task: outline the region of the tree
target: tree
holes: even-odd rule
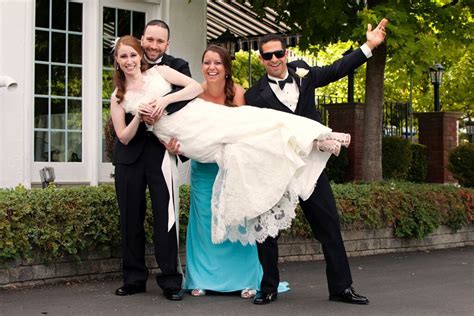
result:
[[[392,0],[378,0],[352,1],[334,0],[330,1],[320,0],[309,1],[299,0],[256,0],[250,2],[254,10],[263,15],[265,7],[269,7],[276,11],[282,21],[289,25],[294,25],[301,38],[300,45],[304,48],[315,43],[328,43],[344,40],[360,41],[365,39],[364,34],[368,23],[375,24],[385,16],[390,22],[387,41],[374,50],[373,57],[367,62],[366,81],[366,98],[364,136],[364,154],[362,164],[362,176],[365,181],[382,181],[381,151],[384,74],[386,62],[393,63],[413,76],[426,72],[427,68],[444,55],[441,49],[445,44],[454,45],[460,44],[465,45],[472,41],[473,27],[472,13],[473,9],[473,0],[414,0],[410,1]]]
[[[242,85],[245,89],[249,89],[249,52],[240,51],[235,54],[235,58],[232,62],[232,71],[234,82]],[[256,52],[252,52],[251,59],[251,75],[252,83],[254,83],[265,73],[265,69],[259,60],[259,56]]]

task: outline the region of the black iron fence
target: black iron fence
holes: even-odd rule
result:
[[[415,134],[414,123],[414,119],[412,113],[412,109],[409,102],[384,101],[383,122],[383,136],[397,136],[405,138],[412,139]]]
[[[385,101],[383,107],[383,126],[382,130],[383,136],[396,136],[411,139],[415,136],[416,132],[412,110],[409,102]],[[330,104],[348,103],[348,97],[316,95],[316,107],[321,115],[321,120],[323,124],[327,125],[328,119],[328,113],[323,105]],[[356,99],[355,102],[359,103],[364,102],[360,99]]]
[[[321,119],[321,123],[325,125],[329,124],[328,123],[328,114],[324,106],[324,105],[329,104],[334,104],[347,103],[348,101],[347,97],[334,96],[316,95],[316,107],[317,109],[320,113]]]

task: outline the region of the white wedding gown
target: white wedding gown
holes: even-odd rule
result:
[[[167,143],[171,137],[176,137],[180,144],[180,150],[185,156],[203,163],[216,162],[220,168],[213,187],[212,202],[212,239],[214,243],[219,243],[227,239],[245,244],[264,241],[267,236],[276,236],[279,230],[290,227],[298,200],[298,196],[305,200],[312,194],[316,182],[331,154],[313,148],[313,141],[332,131],[329,128],[315,121],[279,111],[251,106],[229,107],[208,102],[197,97],[180,110],[170,115],[163,116],[153,127],[153,132],[161,139]],[[171,85],[152,67],[144,75],[145,85],[142,93],[130,91],[126,93],[122,105],[127,113],[136,114],[139,105],[171,91]]]

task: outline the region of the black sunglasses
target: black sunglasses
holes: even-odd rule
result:
[[[277,50],[279,51],[270,52],[266,52],[261,54],[261,57],[265,60],[271,60],[273,55],[275,55],[276,58],[281,58],[285,56],[285,51],[283,50]]]

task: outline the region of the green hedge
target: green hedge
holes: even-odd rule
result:
[[[420,144],[412,143],[409,140],[394,136],[392,137],[384,137],[382,141],[382,166],[383,178],[387,180],[391,179],[421,183],[425,181],[427,169],[426,146]]]
[[[346,148],[342,147],[339,155],[337,156],[331,155],[326,166],[325,171],[330,181],[337,183],[342,183],[347,182],[345,175],[347,167],[349,164],[349,160],[348,153]]]
[[[470,143],[466,143],[457,147],[449,153],[449,161],[448,168],[453,174],[454,178],[458,180],[460,185],[468,187],[474,188],[474,144]]]
[[[422,184],[425,180],[427,172],[427,167],[426,146],[416,143],[412,143],[404,138],[391,136],[393,137],[384,137],[382,141],[382,166],[383,177],[385,180],[394,179],[400,181],[408,181]],[[337,157],[332,155],[329,160],[326,167],[326,173],[331,181],[338,183],[343,183],[347,182],[345,175],[349,160],[348,154],[346,149],[342,148],[340,155]]]
[[[36,189],[28,190],[21,186],[14,189],[0,189],[0,262],[18,259],[31,259],[52,260],[66,256],[80,256],[81,252],[106,247],[119,247],[119,217],[113,185],[102,185],[98,187],[81,187]],[[333,188],[341,216],[343,226],[349,229],[393,227],[396,236],[406,238],[422,238],[442,224],[457,230],[474,220],[474,190],[442,185],[418,185],[410,183],[376,183],[374,184],[334,184]],[[180,209],[181,238],[184,239],[189,207],[189,186],[181,186],[180,191],[181,200]],[[311,232],[300,209],[292,227],[284,235],[303,237],[311,237]],[[151,240],[151,216],[147,216],[146,228],[148,240]]]
[[[426,146],[421,144],[414,143],[410,143],[411,155],[411,160],[408,171],[407,178],[406,180],[413,182],[419,183],[423,183],[425,181],[427,173],[428,165],[426,153]]]

